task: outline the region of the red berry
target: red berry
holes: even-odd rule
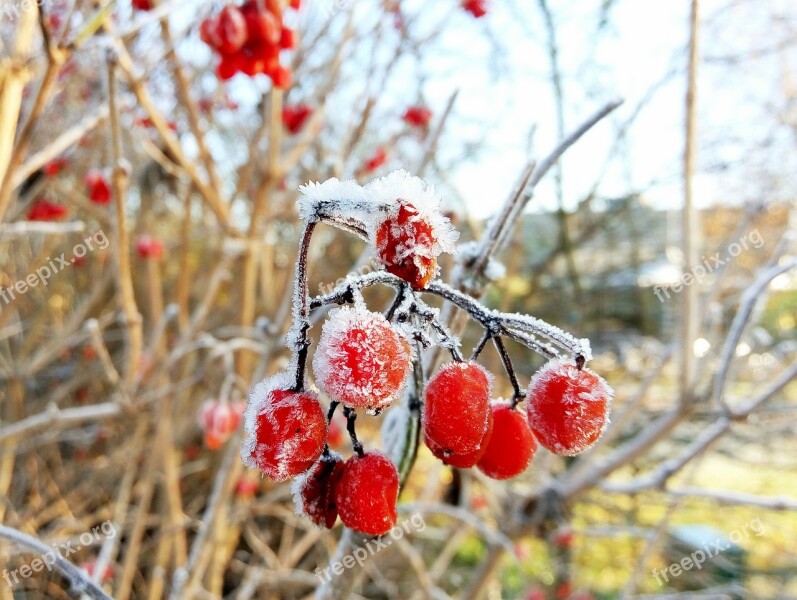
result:
[[[494,422],[492,435],[489,440],[486,449],[477,466],[484,474],[494,479],[506,479],[514,477],[526,470],[537,449],[537,443],[529,427],[526,416],[519,410],[512,408],[511,404],[506,402],[496,402],[491,406]]]
[[[533,378],[527,394],[527,411],[529,423],[533,432],[541,444],[553,453],[565,456],[573,456],[592,446],[600,436],[608,422],[608,415],[613,391],[603,379],[589,369],[579,370],[573,361],[552,360],[539,370]]]
[[[295,10],[299,10],[301,6],[301,0],[290,0],[289,4],[290,8],[291,8]]]
[[[42,169],[46,176],[51,177],[59,174],[62,169],[68,165],[68,161],[65,157],[61,157],[53,160],[47,163]]]
[[[472,361],[446,363],[429,380],[424,391],[423,422],[426,437],[429,443],[438,446],[445,455],[455,454],[462,455],[476,451],[483,439],[488,426],[490,414],[491,378],[484,368]]]
[[[431,222],[421,216],[410,200],[398,199],[399,209],[397,215],[384,221],[376,230],[375,245],[379,259],[387,271],[405,280],[416,290],[424,289],[437,272],[437,262],[435,248],[434,228]]]
[[[53,203],[46,199],[42,199],[34,202],[31,206],[26,217],[30,221],[54,221],[62,219],[66,216],[68,211],[65,206]]]
[[[84,182],[87,188],[89,199],[96,204],[108,204],[111,200],[111,190],[107,180],[102,172],[94,170],[86,174]]]
[[[327,442],[330,447],[334,448],[338,448],[343,445],[344,441],[349,438],[346,433],[346,419],[338,411],[329,423],[328,440]]]
[[[245,475],[239,479],[236,485],[235,492],[237,497],[244,500],[252,498],[259,489],[258,482]]]
[[[232,435],[238,429],[245,406],[240,403],[232,403],[213,401],[207,401],[201,406],[198,416],[198,422],[204,433],[205,445],[212,450],[218,450]]]
[[[432,112],[428,108],[419,106],[412,106],[406,110],[402,118],[408,124],[414,127],[424,128],[428,126],[432,117]]]
[[[434,456],[442,460],[443,463],[458,468],[470,468],[476,465],[484,454],[487,449],[489,441],[493,431],[494,422],[493,415],[493,411],[489,411],[487,427],[477,449],[471,452],[462,454],[456,454],[446,453],[443,448],[436,444],[427,437],[425,439],[426,444],[430,449]]]
[[[143,11],[147,11],[152,10],[153,6],[152,0],[132,0],[132,5],[134,9]]]
[[[283,108],[282,119],[285,129],[291,134],[295,134],[299,132],[305,123],[313,113],[313,109],[305,104],[301,104],[293,106],[286,106]]]
[[[289,88],[292,84],[292,71],[288,68],[280,65],[269,75],[272,79],[273,83],[276,88],[285,89]],[[268,70],[266,70],[267,74]]]
[[[318,526],[331,529],[337,520],[338,512],[336,500],[336,488],[344,470],[344,464],[340,455],[331,451],[328,455],[322,455],[321,459],[306,473],[297,479],[293,486],[294,499],[298,513],[307,515]]]
[[[560,530],[555,533],[552,539],[552,543],[556,546],[564,548],[568,548],[572,546],[574,537],[573,531],[569,528],[565,528]]]
[[[249,42],[255,41],[273,45],[278,44],[281,38],[281,26],[280,21],[274,13],[268,10],[260,11],[256,2],[247,2],[241,7],[241,11],[245,19],[249,35]]]
[[[345,462],[342,475],[336,486],[336,501],[340,518],[347,527],[369,535],[382,535],[388,532],[395,524],[397,520],[396,506],[399,488],[399,478],[397,470],[393,463],[382,453],[370,452],[362,456],[355,454]]]
[[[96,569],[96,559],[92,559],[80,564],[80,568],[90,576],[88,577],[93,577]],[[112,564],[109,564],[105,566],[101,579],[103,583],[110,581],[114,575],[114,568]]]
[[[280,48],[288,50],[296,47],[296,35],[294,31],[290,28],[282,27],[281,32],[280,39],[278,44]]]
[[[137,253],[140,258],[154,258],[156,259],[161,258],[164,252],[164,244],[158,239],[148,235],[141,235],[136,242],[136,249]]]
[[[471,13],[473,17],[477,18],[481,18],[487,14],[487,4],[486,0],[463,0],[462,6],[466,11]]]
[[[370,158],[366,160],[363,166],[363,171],[369,173],[384,165],[387,161],[388,157],[387,151],[383,147],[379,147]]]
[[[405,337],[392,327],[382,313],[374,313],[362,308],[344,307],[331,311],[324,325],[312,363],[317,386],[331,399],[356,408],[381,409],[390,404],[402,388],[411,367],[411,353],[409,344]]]
[[[203,20],[200,24],[199,33],[200,31],[200,39],[209,46],[218,51],[223,43],[219,34],[218,21],[216,18],[208,18]]]
[[[258,468],[274,481],[283,481],[306,471],[317,461],[323,450],[327,436],[327,421],[315,392],[297,392],[287,389],[273,388],[274,382],[282,383],[283,376],[266,380],[253,389],[246,415],[246,430],[250,434],[242,444],[242,458],[247,466]]]
[[[218,16],[216,26],[221,44],[217,49],[223,54],[230,54],[239,50],[247,42],[247,23],[241,11],[235,5],[227,5],[221,11]]]

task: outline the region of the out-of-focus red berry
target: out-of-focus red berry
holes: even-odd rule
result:
[[[443,365],[429,380],[424,391],[423,424],[427,442],[436,445],[446,454],[468,454],[478,449],[488,427],[490,412],[491,378],[482,366],[472,361],[465,362],[453,362]]]
[[[90,200],[94,203],[99,204],[108,204],[111,200],[111,190],[108,182],[103,173],[97,170],[92,170],[86,174],[84,181],[87,188],[87,192]]]
[[[477,18],[481,18],[487,14],[487,0],[463,0],[462,7],[474,17]]]
[[[377,410],[385,407],[391,403],[403,386],[411,367],[411,351],[407,339],[394,328],[381,313],[371,312],[365,309],[343,307],[331,311],[324,325],[312,363],[317,386],[331,399],[351,407]]]
[[[527,394],[527,413],[531,429],[540,443],[553,453],[565,456],[573,456],[591,447],[601,435],[608,421],[608,416],[613,391],[603,379],[589,369],[578,369],[574,361],[555,360],[550,361],[537,372],[533,378]]]
[[[342,475],[336,486],[336,499],[338,512],[342,521],[347,527],[366,534],[375,535],[382,535],[388,532],[395,524],[397,520],[396,506],[399,487],[399,476],[396,468],[386,455],[375,452],[368,452],[362,457],[356,454],[346,461]]]
[[[246,22],[248,30],[250,42],[255,41],[273,45],[279,43],[281,36],[281,25],[279,20],[273,12],[266,10],[261,12],[256,2],[247,2],[242,6],[241,10]]]
[[[86,572],[89,577],[93,577],[96,569],[97,563],[96,559],[91,559],[91,560],[81,563],[79,568]],[[101,579],[103,583],[110,581],[114,575],[114,569],[112,564],[108,564],[104,569]]]
[[[153,258],[158,259],[163,256],[165,249],[163,242],[153,236],[147,235],[141,235],[136,242],[136,251],[139,257],[143,259]]]
[[[241,403],[234,403],[214,401],[207,401],[201,407],[198,416],[198,423],[204,434],[205,446],[212,450],[218,450],[232,435],[238,428],[240,424],[245,405]]]
[[[257,492],[259,487],[258,482],[247,476],[242,476],[236,484],[235,493],[238,498],[245,500],[252,498]]]
[[[296,480],[293,489],[296,506],[318,526],[331,529],[337,520],[338,512],[336,496],[336,489],[344,470],[344,464],[342,458],[337,453],[331,452],[323,456],[309,471]]]
[[[295,10],[300,10],[301,6],[301,0],[290,0],[289,7]]]
[[[65,218],[68,212],[67,208],[63,205],[57,204],[45,199],[34,201],[29,210],[27,216],[27,221],[39,221],[48,222],[55,221]]]
[[[432,117],[432,113],[430,109],[420,106],[413,106],[408,108],[407,109],[402,118],[405,122],[411,126],[421,128],[428,127]]]
[[[289,133],[294,135],[300,131],[306,122],[313,113],[313,109],[304,103],[292,106],[288,105],[283,107],[282,119],[284,127]]]
[[[485,451],[477,464],[478,469],[488,476],[494,479],[506,479],[514,477],[525,471],[532,459],[537,449],[537,443],[530,429],[526,415],[522,412],[513,408],[509,402],[497,402],[492,404],[493,430]]]
[[[288,68],[280,64],[274,71],[271,76],[274,86],[281,89],[287,89],[292,86],[293,78],[292,71]]]
[[[44,174],[49,177],[56,176],[67,166],[69,161],[64,157],[60,157],[55,159],[54,159],[47,163],[45,165],[42,169]]]
[[[433,224],[422,217],[410,200],[399,199],[399,209],[395,217],[386,219],[376,230],[375,243],[378,257],[387,271],[405,280],[416,290],[424,289],[437,272],[437,259],[434,250],[435,244]]]
[[[367,159],[363,165],[362,170],[367,173],[370,173],[387,163],[388,158],[388,154],[386,149],[379,146],[372,156]]]
[[[290,28],[282,27],[281,34],[279,42],[279,48],[287,50],[296,48],[296,35],[294,31]]]
[[[338,448],[343,445],[344,441],[347,439],[346,424],[346,420],[339,411],[333,417],[329,423],[328,440],[327,442],[330,447],[334,448]]]
[[[266,399],[257,399],[259,410],[251,425],[250,436],[243,444],[242,455],[246,463],[250,466],[258,468],[274,481],[283,481],[306,471],[316,462],[321,455],[327,438],[327,422],[321,406],[315,393],[309,391],[300,393],[289,390],[274,389],[268,391]]]
[[[564,581],[556,588],[555,592],[555,596],[557,600],[566,600],[571,597],[572,591],[572,584],[568,581]]]
[[[240,10],[234,5],[227,5],[218,14],[216,23],[218,39],[221,43],[217,50],[224,54],[230,54],[238,51],[247,42],[247,22]]]
[[[574,538],[573,530],[569,528],[565,528],[560,530],[555,533],[552,539],[552,543],[556,546],[564,548],[568,548],[572,546]]]
[[[143,11],[147,11],[152,10],[153,6],[152,0],[132,0],[132,5],[134,9]]]

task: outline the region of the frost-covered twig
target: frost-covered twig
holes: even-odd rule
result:
[[[52,546],[46,544],[35,538],[16,529],[0,524],[0,538],[6,539],[34,553],[52,558],[54,562],[51,566],[70,582],[70,594],[76,597],[84,594],[95,600],[113,600],[103,590],[92,581],[85,572],[60,556],[58,552],[53,550]]]

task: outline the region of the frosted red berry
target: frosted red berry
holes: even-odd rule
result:
[[[294,498],[298,512],[307,516],[318,526],[331,529],[337,520],[338,512],[336,496],[336,489],[339,481],[344,471],[344,463],[340,455],[334,452],[322,456],[322,457],[309,471],[295,481],[293,488]]]
[[[111,200],[111,191],[110,186],[104,174],[100,171],[95,170],[87,173],[84,180],[89,198],[93,203],[100,204],[108,204]]]
[[[423,424],[426,438],[431,445],[435,445],[447,456],[451,454],[461,455],[473,452],[478,449],[488,427],[490,412],[491,378],[485,369],[473,361],[446,363],[429,380],[424,391]]]
[[[248,466],[258,468],[273,481],[283,481],[306,471],[317,461],[323,451],[327,436],[327,421],[315,392],[297,392],[286,389],[270,389],[268,384],[253,389],[247,416],[246,428],[249,435],[242,445],[242,457]],[[264,391],[266,397],[259,397]]]
[[[494,479],[508,479],[516,476],[525,471],[532,459],[537,449],[537,442],[532,433],[525,414],[520,410],[513,408],[511,404],[506,402],[497,402],[492,404],[493,426],[493,431],[484,452],[476,467],[486,475]]]
[[[416,290],[425,288],[437,272],[437,252],[435,252],[435,243],[434,226],[430,221],[422,216],[409,199],[398,199],[399,208],[397,214],[381,223],[376,231],[375,243],[378,257],[387,271],[405,280]]]
[[[411,366],[411,351],[407,339],[393,327],[381,313],[374,313],[362,308],[343,307],[330,312],[324,325],[312,363],[316,384],[330,399],[351,407],[376,410],[388,406],[403,387]]]
[[[489,410],[487,427],[477,449],[467,453],[461,454],[448,453],[441,447],[436,444],[426,436],[425,441],[433,455],[440,459],[443,463],[453,467],[462,468],[470,468],[476,465],[484,454],[493,431],[493,412]]]
[[[396,506],[399,488],[399,476],[396,468],[389,458],[380,453],[368,452],[362,457],[356,454],[346,461],[342,475],[336,486],[336,501],[340,518],[347,527],[366,534],[375,535],[384,535],[396,524],[397,518]]]
[[[599,438],[608,422],[608,416],[613,391],[603,379],[589,369],[584,368],[579,370],[574,361],[564,361],[556,359],[549,362],[535,374],[527,394],[527,413],[530,426],[539,443],[554,453],[565,456],[573,456],[591,447]]]

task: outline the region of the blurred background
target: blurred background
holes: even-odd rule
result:
[[[312,0],[260,3],[283,22],[265,73],[231,72],[207,39],[225,3],[202,1],[1,0],[0,34],[0,522],[52,544],[74,539],[81,550],[69,557],[115,598],[557,598],[797,598],[797,335],[796,219],[797,9],[788,0],[697,0],[656,4],[619,0]],[[299,185],[338,176],[363,183],[401,167],[435,185],[464,243],[481,239],[532,160],[543,177],[523,193],[525,205],[488,275],[468,277],[468,252],[442,259],[442,277],[494,307],[533,315],[592,342],[592,367],[617,390],[611,426],[595,450],[571,460],[540,450],[526,473],[506,483],[444,466],[422,447],[401,501],[400,519],[421,513],[426,526],[323,585],[315,573],[344,551],[342,524],[326,533],[294,514],[289,486],[271,483],[239,464],[237,420],[251,384],[287,365],[283,337],[290,324],[292,284],[300,227],[295,208]],[[365,243],[339,230],[320,226],[310,251],[310,293],[324,293],[349,272],[373,270]],[[68,598],[66,581],[47,571],[0,582],[0,598]],[[524,387],[545,360],[519,345],[508,347]],[[596,112],[619,98],[624,103],[597,120],[550,166],[544,160]],[[30,563],[31,555],[3,541],[0,564],[10,572]],[[382,418],[362,417],[363,437],[377,448]],[[391,293],[377,288],[365,296],[376,311],[390,305]],[[117,533],[78,543],[82,534],[107,521]],[[470,325],[460,330],[467,353],[482,333]],[[502,371],[497,354],[485,351],[483,362],[495,373]],[[680,566],[698,551],[709,555],[699,568]],[[337,422],[337,448],[349,453],[345,432]],[[498,378],[497,393],[511,395],[510,382]]]

